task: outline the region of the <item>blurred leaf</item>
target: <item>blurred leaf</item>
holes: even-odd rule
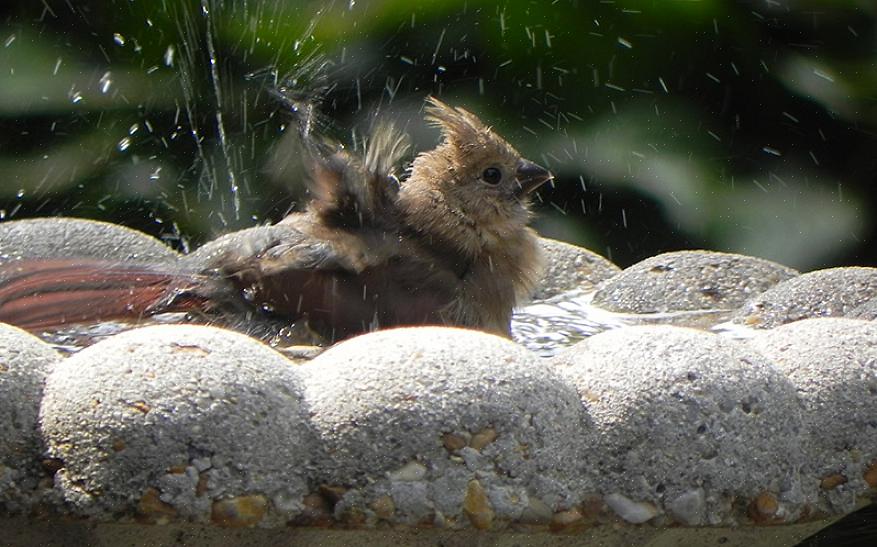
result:
[[[746,183],[740,182],[732,192],[722,192],[711,201],[712,235],[721,249],[767,258],[803,270],[824,266],[848,252],[861,241],[873,226],[874,218],[868,215],[860,197],[849,191],[841,191],[841,183],[823,180],[811,173],[798,171],[773,174],[773,182],[763,180]]]
[[[0,115],[13,116],[56,114],[80,111],[102,111],[116,109],[133,109],[144,104],[170,109],[180,97],[177,85],[173,85],[174,75],[165,70],[144,71],[141,67],[120,65],[116,63],[101,66],[89,63],[67,48],[62,49],[51,46],[37,35],[25,29],[0,28],[0,36],[7,36],[8,47],[0,48]]]
[[[873,62],[843,63],[833,63],[799,55],[788,55],[779,72],[780,80],[793,91],[821,103],[827,109],[853,121],[865,121],[877,124],[877,65]]]
[[[43,196],[68,190],[82,179],[92,177],[104,168],[113,155],[118,143],[115,137],[101,130],[94,130],[53,147],[24,157],[0,156],[0,170],[3,174],[3,182],[0,186],[0,198]]]

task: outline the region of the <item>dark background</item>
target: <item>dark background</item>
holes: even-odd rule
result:
[[[877,263],[874,216],[877,170],[877,9],[872,1],[543,1],[521,2],[361,0],[330,3],[303,1],[17,1],[0,9],[0,210],[4,221],[53,214],[108,220],[153,233],[179,248],[191,248],[222,232],[275,220],[306,202],[298,151],[287,127],[291,118],[267,90],[292,77],[305,90],[321,83],[301,67],[326,60],[322,83],[329,86],[323,106],[331,134],[351,144],[367,130],[376,114],[396,118],[413,136],[419,150],[434,146],[438,134],[421,123],[422,100],[431,93],[475,112],[533,160],[547,165],[558,174],[555,186],[541,191],[535,224],[542,233],[582,244],[624,266],[661,251],[706,248],[763,256],[804,270],[839,265]]]

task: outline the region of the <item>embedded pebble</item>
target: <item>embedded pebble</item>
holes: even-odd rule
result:
[[[471,480],[468,485],[465,497],[463,503],[463,512],[469,519],[473,526],[477,529],[485,530],[490,528],[495,516],[494,512],[487,495],[484,489],[478,480]]]
[[[611,493],[603,497],[605,503],[623,519],[628,522],[635,524],[640,524],[648,521],[655,517],[658,513],[656,506],[648,502],[639,502],[632,500],[621,494],[617,493]]]
[[[0,323],[0,509],[17,512],[27,509],[38,501],[36,489],[44,473],[40,463],[43,446],[38,429],[38,414],[45,378],[53,366],[61,360],[61,356],[45,343],[23,330]]]
[[[268,505],[268,500],[260,495],[248,495],[215,501],[212,506],[211,521],[215,524],[225,527],[243,527],[252,526],[259,523],[265,515]]]
[[[694,488],[679,495],[666,503],[667,510],[676,520],[685,525],[690,526],[697,526],[705,524],[706,510],[706,503],[705,494],[702,488]]]
[[[873,420],[877,412],[877,324],[870,321],[841,318],[805,319],[760,333],[749,341],[750,345],[771,359],[794,386],[803,406],[805,423],[810,432],[812,452],[806,463],[808,472],[819,484],[829,502],[841,510],[852,510],[857,496],[870,488],[864,478],[867,466],[877,460],[877,423]]]
[[[557,532],[568,532],[573,531],[579,527],[584,521],[584,515],[577,509],[573,508],[568,510],[557,512],[552,517],[550,525],[551,530]]]
[[[769,492],[761,492],[752,502],[749,509],[750,515],[757,524],[764,524],[774,522],[778,512],[780,511],[780,506],[779,501],[773,493]]]
[[[412,461],[399,469],[386,474],[391,481],[416,481],[423,480],[426,476],[427,470],[425,466],[416,461]]]
[[[369,506],[379,518],[386,520],[391,519],[395,513],[395,504],[392,497],[387,495],[384,495],[370,502]]]
[[[844,317],[850,315],[860,315],[868,312],[858,308],[877,296],[877,268],[857,267],[845,267],[820,270],[807,273],[781,283],[748,301],[731,319],[735,323],[758,329],[769,329],[803,319],[821,317]]]
[[[678,251],[653,256],[629,267],[600,286],[593,299],[593,305],[617,312],[637,313],[641,314],[703,310],[732,310],[738,308],[751,297],[764,291],[776,284],[798,275],[795,270],[770,261],[742,255],[709,251]]]
[[[703,485],[708,500],[728,494],[750,500],[767,488],[782,490],[792,510],[801,512],[807,499],[802,492],[798,470],[810,455],[804,447],[810,445],[793,385],[764,357],[740,342],[697,330],[666,326],[635,326],[600,333],[560,354],[553,362],[579,392],[583,404],[593,420],[594,430],[582,430],[588,449],[580,454],[584,471],[598,476],[598,487],[602,492],[621,493],[633,500],[658,504],[688,492],[692,485]],[[733,514],[717,500],[709,503],[707,523],[733,522]]]
[[[160,493],[156,488],[148,487],[137,503],[137,513],[141,520],[150,523],[162,523],[170,519],[175,518],[178,514],[174,507],[160,500]]]
[[[42,428],[51,456],[63,462],[55,481],[75,513],[106,515],[135,510],[131,500],[141,500],[150,487],[159,491],[159,499],[184,517],[205,520],[221,513],[230,526],[254,519],[250,496],[264,496],[278,513],[297,510],[306,491],[304,472],[315,449],[301,402],[302,387],[294,366],[267,346],[240,334],[210,327],[187,325],[169,325],[136,329],[112,337],[79,352],[55,367],[47,380],[41,415]],[[212,505],[224,499],[238,499],[237,504]]]
[[[481,450],[494,441],[497,437],[497,431],[493,428],[486,428],[472,436],[469,445],[476,450]]]

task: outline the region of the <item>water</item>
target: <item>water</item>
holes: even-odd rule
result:
[[[724,336],[743,339],[752,336],[753,330],[726,321],[734,310],[715,309],[641,314],[613,312],[591,305],[594,293],[576,290],[547,299],[533,302],[515,311],[511,323],[512,339],[542,357],[550,357],[590,336],[609,330],[631,325],[662,324],[693,327],[712,331]]]

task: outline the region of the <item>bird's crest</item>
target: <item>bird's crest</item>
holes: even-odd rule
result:
[[[428,104],[425,109],[426,115],[425,120],[440,129],[444,140],[451,145],[467,147],[482,143],[491,136],[491,129],[486,126],[473,114],[462,108],[450,106],[434,97],[430,97],[426,100]]]
[[[472,113],[460,107],[452,107],[433,97],[428,97],[425,110],[427,122],[441,130],[444,150],[461,159],[471,155],[499,154],[503,156],[518,157],[518,152],[506,141]]]

